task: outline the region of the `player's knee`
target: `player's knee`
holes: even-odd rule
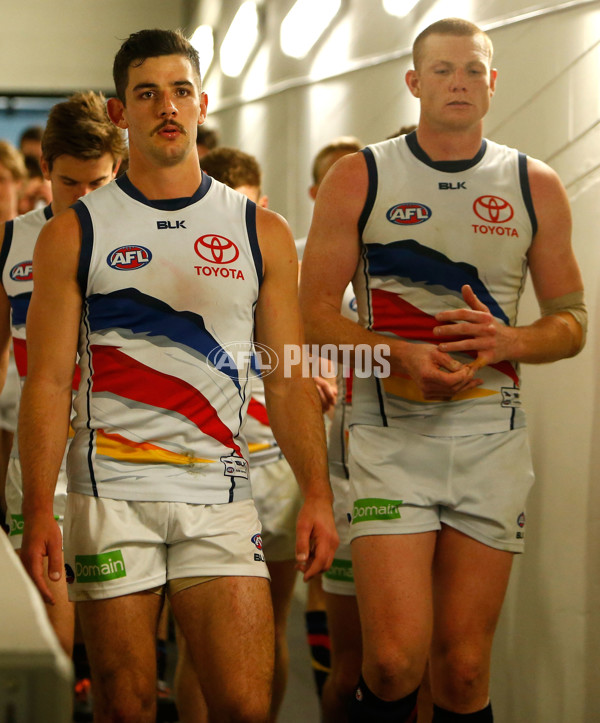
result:
[[[156,687],[155,680],[149,680],[129,670],[115,673],[98,674],[94,671],[94,707],[101,711],[105,719],[120,723],[154,723],[156,714]]]
[[[447,651],[441,664],[442,680],[447,693],[450,692],[453,698],[462,699],[468,699],[478,692],[482,685],[487,687],[489,664],[488,656],[475,648],[462,648],[454,650]]]
[[[218,716],[218,720],[224,723],[265,723],[269,720],[270,698],[270,693],[257,691],[251,696],[242,697],[235,699],[230,699],[225,703],[225,708]]]
[[[400,696],[399,690],[406,691],[415,689],[420,683],[423,673],[425,662],[421,657],[401,649],[389,647],[377,651],[375,655],[365,659],[363,667],[366,677],[370,682],[371,688],[375,694],[385,699],[394,699]]]

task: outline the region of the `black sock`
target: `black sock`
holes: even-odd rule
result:
[[[417,719],[417,704],[418,688],[407,696],[395,701],[385,701],[379,698],[369,689],[361,675],[360,681],[350,702],[348,709],[348,719],[350,723],[415,723]]]
[[[166,679],[167,658],[167,641],[157,637],[156,644],[157,668],[157,679],[163,681]]]
[[[87,679],[91,678],[90,668],[84,643],[74,643],[72,658],[74,667],[75,677],[76,680]]]
[[[326,679],[330,671],[330,642],[327,621],[326,612],[321,610],[306,611],[305,618],[307,637],[310,651],[312,668],[319,698],[321,697],[322,689]]]
[[[434,704],[433,723],[462,723],[463,721],[466,723],[493,723],[493,716],[491,703],[487,703],[489,704],[482,710],[467,714],[460,714],[443,709]]]

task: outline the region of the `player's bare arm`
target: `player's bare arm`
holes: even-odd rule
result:
[[[473,350],[479,351],[474,367],[506,360],[529,363],[544,363],[575,355],[581,350],[584,340],[585,311],[582,298],[583,284],[580,271],[571,246],[571,214],[566,192],[556,173],[545,164],[533,159],[527,159],[531,192],[538,225],[528,256],[529,267],[535,291],[543,316],[530,325],[510,327],[499,322],[468,286],[463,288],[463,297],[467,305],[465,309],[442,312],[436,316],[442,325],[435,330],[441,338],[446,334],[465,334],[472,338],[439,345],[446,352]]]
[[[75,213],[70,210],[47,223],[41,233],[36,246],[33,262],[35,285],[27,317],[28,374],[22,393],[19,422],[19,435],[24,491],[23,513],[26,522],[22,550],[22,560],[45,600],[52,604],[52,596],[44,582],[43,557],[48,556],[49,578],[60,580],[62,539],[53,515],[53,501],[56,482],[67,439],[71,404],[71,389],[75,364],[81,307],[81,298],[77,278],[80,244],[80,228]]]
[[[269,417],[274,434],[297,479],[303,493],[304,503],[298,519],[296,549],[298,565],[306,579],[330,567],[337,545],[337,538],[332,511],[332,494],[329,484],[325,438],[320,399],[312,379],[302,376],[301,364],[290,366],[290,376],[286,379],[283,361],[285,344],[301,345],[304,341],[297,295],[297,258],[291,233],[283,220],[272,212],[257,208],[257,228],[263,261],[263,279],[255,316],[256,340],[274,350],[280,359],[277,368],[264,378],[266,400]]]
[[[473,376],[472,369],[458,362],[434,345],[409,343],[370,331],[341,315],[340,311],[344,291],[352,279],[358,265],[360,252],[358,222],[367,197],[368,183],[367,167],[362,152],[343,157],[333,166],[320,186],[302,266],[300,299],[309,343],[345,345],[388,345],[391,351],[390,362],[392,372],[409,375],[418,385],[426,399],[448,398],[479,383]]]

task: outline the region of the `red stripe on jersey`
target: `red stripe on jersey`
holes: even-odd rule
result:
[[[115,347],[92,345],[90,348],[92,356],[92,388],[93,392],[109,392],[127,399],[175,412],[192,421],[202,432],[243,456],[240,448],[234,440],[231,430],[222,422],[216,411],[205,397],[192,385],[176,377],[159,372],[133,359]]]

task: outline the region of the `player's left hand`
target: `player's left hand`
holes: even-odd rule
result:
[[[477,352],[477,358],[470,364],[473,368],[477,369],[489,364],[498,362],[508,358],[508,344],[507,333],[510,329],[495,317],[484,303],[480,301],[469,285],[464,285],[461,290],[464,300],[469,307],[460,309],[444,311],[437,314],[435,318],[441,325],[434,328],[434,334],[438,337],[462,337],[461,339],[449,341],[442,341],[439,345],[440,351],[448,353],[473,351]]]
[[[310,497],[306,498],[298,516],[296,531],[296,569],[302,571],[304,582],[318,574],[327,570],[331,566],[339,541],[334,521],[331,500],[325,497]]]
[[[335,404],[337,397],[337,389],[333,386],[332,386],[328,380],[322,377],[314,377],[314,381],[316,385],[319,395],[323,414],[327,413]]]

